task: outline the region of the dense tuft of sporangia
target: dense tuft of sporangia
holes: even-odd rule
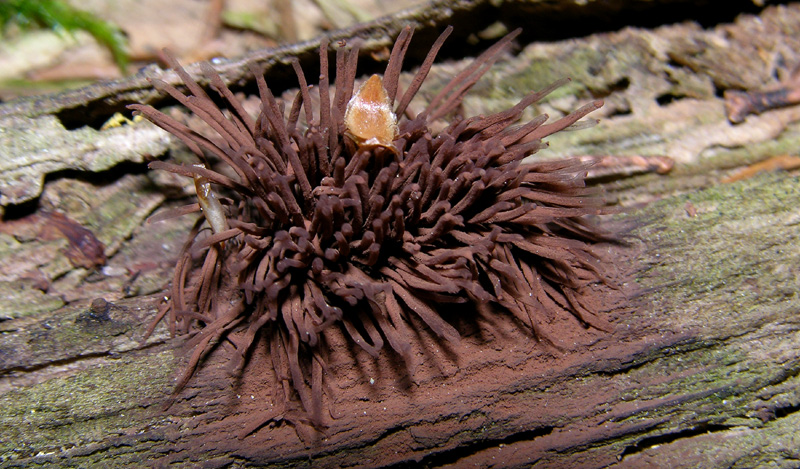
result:
[[[530,326],[536,339],[550,340],[546,324],[559,315],[572,315],[587,326],[600,324],[593,288],[608,281],[608,271],[595,252],[595,244],[604,239],[585,218],[599,211],[600,203],[584,187],[585,165],[575,160],[522,162],[545,145],[542,138],[564,129],[603,104],[596,101],[550,124],[546,115],[519,124],[524,110],[561,84],[525,96],[516,106],[496,114],[451,120],[445,129],[435,133],[428,124],[454,114],[467,92],[511,44],[518,31],[503,38],[459,73],[416,115],[409,108],[450,30],[440,35],[406,90],[400,91],[399,76],[412,33],[409,27],[398,36],[383,77],[376,75],[356,87],[358,46],[336,50],[335,93],[329,81],[328,42],[320,45],[320,83],[312,88],[296,62],[299,91],[291,103],[272,95],[263,75],[256,73],[262,111],[254,120],[208,64],[203,71],[219,98],[215,101],[176,63],[171,63],[189,90],[186,94],[163,82],[154,81],[155,86],[172,96],[214,130],[205,136],[151,107],[137,104],[131,107],[184,142],[198,156],[198,165],[179,165],[157,161],[150,166],[194,178],[199,202],[172,213],[202,212],[180,254],[169,297],[156,322],[166,317],[172,333],[193,333],[194,352],[179,389],[187,383],[202,358],[223,338],[234,346],[235,367],[241,367],[252,347],[267,345],[278,382],[275,418],[303,415],[320,424],[325,362],[325,328],[339,328],[369,354],[376,356],[386,341],[399,357],[409,357],[412,334],[410,316],[415,315],[444,341],[459,342],[460,334],[439,312],[456,305],[466,313],[491,317],[509,313]]]

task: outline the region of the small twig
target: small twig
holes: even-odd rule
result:
[[[735,124],[743,122],[746,116],[750,114],[760,114],[767,111],[797,104],[800,104],[800,83],[795,82],[777,89],[769,91],[752,91],[748,92],[735,90],[726,90],[724,93],[726,113],[730,122]]]
[[[780,170],[791,170],[800,168],[800,157],[789,155],[778,155],[751,165],[739,170],[727,177],[722,179],[721,182],[726,183],[730,183],[750,178],[761,172],[770,172]]]
[[[576,157],[584,162],[593,163],[592,167],[588,171],[587,178],[591,179],[604,178],[613,178],[630,176],[636,174],[654,172],[660,174],[665,174],[669,172],[674,165],[674,161],[671,157],[656,155],[651,156],[633,155],[622,156],[600,155],[583,155]]]

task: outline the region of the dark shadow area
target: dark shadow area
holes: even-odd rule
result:
[[[133,119],[133,112],[124,107],[128,104],[133,104],[133,102],[123,103],[117,103],[110,105],[98,102],[83,106],[72,108],[66,108],[54,114],[63,126],[68,130],[73,130],[88,126],[96,130],[100,130],[102,126],[112,118],[117,113],[128,119]]]
[[[611,0],[602,2],[589,2],[584,6],[576,2],[516,2],[505,3],[501,10],[501,20],[511,27],[523,27],[525,30],[520,41],[524,43],[541,41],[548,42],[588,36],[594,34],[615,31],[626,27],[637,28],[651,28],[685,22],[696,22],[704,28],[712,28],[720,24],[733,22],[740,14],[757,14],[764,9],[750,0],[733,0],[724,4],[710,0],[695,1],[681,0],[641,1]],[[770,2],[770,5],[789,3],[785,2]]]
[[[537,438],[545,436],[553,432],[554,427],[547,426],[543,427],[514,433],[504,438],[491,438],[480,440],[474,440],[470,442],[451,449],[429,454],[418,461],[409,461],[393,465],[388,467],[402,469],[439,467],[453,465],[458,465],[459,460],[473,455],[485,450],[499,447],[502,445],[510,445],[518,442],[531,441]]]
[[[690,438],[708,433],[727,430],[732,426],[706,423],[682,431],[644,438],[634,445],[628,446],[620,456],[621,458],[638,453],[652,447],[668,444],[681,439]]]

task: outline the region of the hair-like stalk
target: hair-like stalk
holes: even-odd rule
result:
[[[192,333],[193,354],[176,392],[186,384],[205,355],[223,339],[234,345],[233,367],[240,370],[252,347],[265,343],[280,385],[275,391],[275,419],[306,420],[321,426],[326,362],[325,328],[338,328],[373,357],[387,344],[406,360],[411,350],[410,316],[415,315],[441,339],[458,344],[460,334],[438,311],[455,303],[486,317],[509,313],[529,325],[536,339],[551,340],[546,325],[556,315],[571,315],[587,326],[604,327],[593,298],[593,286],[611,282],[611,270],[595,254],[594,243],[608,239],[585,218],[601,211],[602,202],[588,192],[583,181],[588,166],[578,160],[523,162],[525,158],[547,145],[541,139],[567,127],[603,104],[597,100],[558,120],[548,122],[547,115],[519,124],[524,110],[566,81],[527,95],[514,107],[491,115],[457,119],[435,134],[429,124],[454,113],[467,92],[509,47],[519,31],[507,35],[462,70],[414,117],[408,107],[424,81],[441,46],[452,30],[448,27],[438,38],[405,91],[398,80],[413,32],[405,28],[396,40],[384,76],[372,76],[356,89],[358,47],[336,50],[336,92],[331,93],[327,40],[320,45],[320,84],[312,91],[298,62],[292,62],[301,88],[291,104],[275,97],[261,74],[254,70],[261,101],[260,115],[252,119],[209,64],[203,70],[226,109],[222,110],[177,62],[170,63],[186,85],[187,93],[156,79],[152,83],[201,118],[214,132],[201,134],[150,106],[130,106],[184,142],[202,164],[180,165],[156,160],[149,166],[194,178],[200,202],[163,216],[203,211],[179,256],[169,297],[152,327],[166,316],[172,334]],[[315,92],[320,106],[312,105]]]

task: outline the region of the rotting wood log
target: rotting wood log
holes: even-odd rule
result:
[[[58,178],[47,183],[36,210],[28,213],[16,206],[0,227],[0,285],[5,303],[0,321],[0,466],[122,466],[142,463],[220,466],[273,463],[277,466],[379,466],[414,462],[429,467],[472,465],[506,467],[541,466],[794,467],[800,457],[800,365],[799,230],[800,182],[796,173],[771,173],[729,184],[718,182],[738,166],[796,151],[800,137],[800,108],[790,107],[750,117],[735,127],[726,120],[718,90],[767,88],[800,63],[793,31],[800,31],[800,6],[791,3],[709,29],[689,24],[595,34],[582,39],[524,45],[517,56],[496,66],[466,104],[470,114],[501,107],[519,97],[514,92],[543,86],[555,76],[572,75],[574,83],[542,109],[553,113],[594,96],[608,96],[601,125],[550,139],[552,158],[573,155],[668,155],[679,163],[670,174],[604,180],[597,187],[626,209],[608,222],[634,226],[628,247],[615,249],[634,270],[630,301],[608,314],[615,328],[606,332],[569,328],[562,352],[546,348],[510,320],[490,324],[456,321],[465,338],[458,353],[441,347],[424,329],[419,335],[420,359],[410,377],[393,369],[390,355],[374,361],[366,354],[342,347],[330,355],[335,397],[329,404],[337,415],[323,436],[286,423],[266,427],[239,440],[246,413],[269,409],[270,383],[234,382],[227,376],[226,363],[211,356],[171,408],[162,410],[185,360],[178,339],[169,339],[161,326],[142,348],[139,342],[172,271],[170,255],[181,245],[191,219],[145,226],[142,220],[166,198],[165,187],[180,195],[183,187],[169,178],[147,174],[107,174],[102,178]],[[48,229],[46,212],[61,212],[92,230],[107,248],[108,264],[98,272],[74,267],[62,253],[69,241]],[[459,66],[445,61],[429,77],[432,87]],[[256,355],[249,371],[263,364]],[[763,63],[781,53],[781,61]]]

